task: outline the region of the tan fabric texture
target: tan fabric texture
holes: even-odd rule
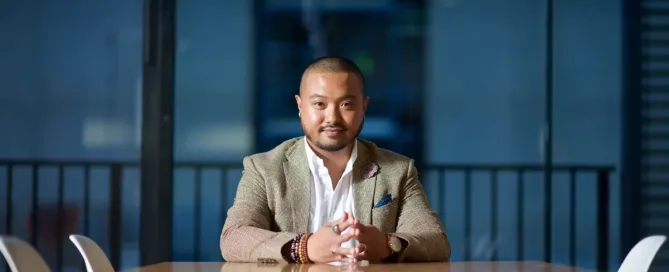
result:
[[[223,258],[229,262],[288,262],[281,254],[281,247],[301,233],[307,232],[310,212],[310,176],[303,137],[298,137],[284,142],[270,151],[249,156],[243,159],[244,169],[233,205],[228,211],[220,239],[220,247]],[[408,243],[398,260],[403,262],[449,261],[451,251],[449,241],[435,212],[430,208],[420,182],[413,160],[393,152],[379,148],[369,141],[358,139],[358,156],[353,169],[354,198],[357,218],[361,223],[373,225],[382,231],[396,235]],[[392,200],[389,204],[376,208],[372,207],[386,194],[392,195]],[[370,174],[370,169],[376,170]]]

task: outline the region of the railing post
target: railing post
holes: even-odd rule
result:
[[[122,201],[121,196],[122,170],[122,165],[118,164],[112,164],[110,167],[110,175],[109,179],[110,183],[110,200],[109,223],[108,232],[109,230],[110,256],[110,262],[115,269],[120,269],[121,239],[121,203]]]
[[[6,198],[6,202],[5,206],[6,210],[5,233],[8,235],[12,235],[13,216],[13,165],[12,164],[6,164],[6,192],[5,194]],[[3,271],[11,271],[6,261],[5,264],[0,267],[4,269]],[[32,189],[35,190],[35,188]]]
[[[31,243],[38,249],[38,229],[39,225],[37,212],[39,209],[39,164],[34,164],[31,166],[32,170],[32,179],[31,204],[33,213],[31,216]]]
[[[198,262],[200,261],[200,248],[202,208],[201,204],[202,192],[202,167],[195,167],[194,190],[194,209],[193,216],[194,214],[193,222],[193,246],[194,250],[193,255],[195,261]]]
[[[498,215],[498,180],[498,170],[494,169],[491,173],[491,226],[491,241],[494,246],[492,261],[497,261],[498,259],[499,242],[498,241],[499,222]]]
[[[437,169],[438,179],[437,183],[438,182],[437,186],[438,190],[437,196],[438,202],[438,215],[439,219],[443,222],[446,222],[446,215],[445,217],[446,211],[445,205],[446,201],[444,193],[445,195],[446,186],[445,182],[446,182],[445,176],[446,174],[446,170],[444,169]]]
[[[569,261],[571,266],[577,266],[576,253],[576,247],[577,215],[576,201],[577,195],[576,185],[577,177],[576,169],[572,168],[569,171],[569,202],[570,200],[569,209]]]
[[[57,194],[58,194],[57,199],[57,234],[55,238],[57,247],[56,248],[56,271],[62,271],[63,269],[64,246],[63,244],[64,236],[68,235],[67,230],[63,227],[66,222],[65,217],[70,215],[65,213],[64,200],[65,180],[64,165],[57,165],[58,176],[57,185],[58,185]]]
[[[11,164],[7,164],[6,167],[6,202],[5,206],[6,210],[6,222],[5,231],[7,235],[12,235],[13,213],[13,168],[14,166]],[[37,190],[34,187],[33,190]]]
[[[524,200],[525,196],[524,183],[524,176],[525,172],[524,169],[517,169],[517,196],[518,194],[517,201],[517,226],[516,233],[518,241],[517,250],[516,255],[518,260],[521,261],[524,259],[524,222],[525,218],[524,213],[524,208],[525,204]]]
[[[598,271],[608,271],[609,259],[609,172],[605,169],[601,169],[597,171],[597,192],[598,196],[597,200],[598,214],[597,245],[597,267]]]
[[[471,185],[472,180],[471,176],[472,176],[471,169],[465,169],[464,199],[465,225],[465,232],[464,237],[465,241],[465,251],[464,253],[465,257],[465,261],[471,261],[472,252],[471,242],[472,244],[471,233],[471,225],[472,217],[471,213],[472,183]]]

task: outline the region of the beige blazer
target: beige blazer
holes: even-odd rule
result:
[[[220,239],[220,247],[223,258],[230,262],[286,262],[281,253],[282,246],[301,233],[307,232],[310,212],[310,172],[307,161],[304,141],[304,137],[298,137],[284,142],[270,151],[246,157],[243,161],[244,169],[233,205],[228,211]],[[449,242],[441,224],[435,213],[429,206],[420,182],[413,160],[393,152],[379,148],[371,142],[358,139],[358,156],[353,168],[353,186],[356,215],[361,223],[373,225],[384,232],[394,234],[409,243],[399,257],[399,262],[449,261],[451,251]],[[389,204],[373,208],[386,194],[390,194],[392,200]]]

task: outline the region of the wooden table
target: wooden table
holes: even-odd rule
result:
[[[372,264],[368,266],[346,267],[341,267],[323,264],[318,265],[314,264],[305,265],[287,264],[232,263],[199,262],[184,262],[180,263],[162,263],[126,271],[130,272],[231,272],[235,271],[250,272],[271,272],[275,271],[288,272],[337,272],[352,271],[379,272],[383,271],[392,272],[406,271],[435,272],[480,272],[492,271],[497,272],[514,272],[518,271],[527,272],[585,272],[590,270],[586,270],[559,265],[552,265],[547,263],[537,262],[464,262],[442,263],[384,264]]]

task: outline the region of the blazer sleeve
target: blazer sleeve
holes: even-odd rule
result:
[[[283,257],[281,250],[284,245],[296,237],[296,233],[270,231],[273,219],[268,204],[265,184],[264,180],[258,172],[251,157],[246,157],[243,161],[244,169],[237,190],[233,205],[228,211],[220,239],[220,246],[222,257],[229,262],[278,262],[283,263],[288,261]]]
[[[407,177],[402,186],[403,196],[400,203],[398,221],[395,235],[403,241],[405,246],[396,260],[402,262],[428,262],[437,261],[442,262],[449,261],[451,252],[450,243],[436,214],[429,206],[426,196],[420,183],[418,177],[418,173],[411,159],[408,169]]]

